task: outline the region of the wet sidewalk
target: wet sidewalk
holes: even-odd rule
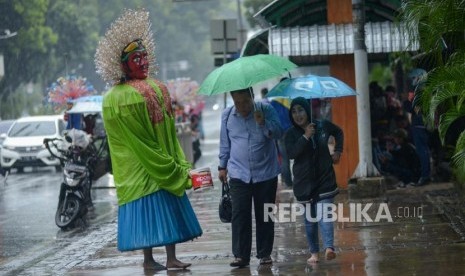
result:
[[[342,191],[335,199],[342,212],[338,210],[339,221],[335,223],[335,242],[337,258],[327,262],[321,255],[319,264],[309,265],[305,262],[309,256],[302,217],[297,216],[296,222],[277,222],[275,229],[275,241],[272,256],[274,263],[270,266],[259,266],[257,259],[252,259],[250,267],[239,269],[230,267],[228,262],[232,261],[230,224],[220,223],[217,210],[221,191],[219,183],[215,182],[215,187],[208,190],[189,192],[189,197],[204,231],[203,236],[194,241],[177,245],[177,254],[180,260],[194,264],[189,270],[152,272],[144,272],[142,265],[143,257],[141,251],[120,253],[116,248],[116,220],[112,234],[114,238],[97,252],[68,271],[67,275],[237,275],[416,275],[420,274],[435,275],[465,275],[465,243],[460,220],[453,222],[454,213],[449,210],[459,211],[451,200],[454,192],[452,183],[434,183],[423,187],[398,190],[388,189],[386,196],[380,199],[351,200],[346,191]],[[278,193],[278,202],[284,206],[293,201],[292,191],[280,187]],[[154,257],[163,264],[165,260],[165,248],[155,248]],[[391,216],[392,222],[387,219],[387,212]],[[377,214],[383,219],[376,221]],[[366,212],[361,214],[364,207]]]

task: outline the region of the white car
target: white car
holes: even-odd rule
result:
[[[11,126],[14,122],[16,120],[2,120],[1,122],[0,120],[0,147],[2,144],[4,139],[2,139],[3,135],[2,137],[1,134],[6,134]]]
[[[4,139],[1,149],[0,160],[1,167],[6,171],[15,168],[19,172],[23,171],[25,167],[37,167],[54,166],[59,171],[61,168],[59,160],[51,156],[43,143],[44,138],[61,138],[66,125],[62,115],[54,115],[50,116],[38,116],[24,117],[16,120],[9,130],[7,134],[1,134]]]

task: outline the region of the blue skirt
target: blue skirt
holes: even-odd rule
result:
[[[202,235],[202,230],[188,198],[185,193],[182,197],[178,197],[164,190],[159,191],[118,207],[118,250],[123,251],[127,251],[161,246],[179,243],[191,240]]]

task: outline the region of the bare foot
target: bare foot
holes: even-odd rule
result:
[[[144,261],[143,266],[145,270],[150,270],[157,271],[166,270],[167,268],[161,264],[153,260],[146,260],[148,261]]]
[[[318,253],[312,253],[310,258],[307,261],[308,264],[314,264],[319,262],[319,260]]]
[[[180,261],[176,259],[172,261],[167,261],[166,265],[167,269],[185,269],[190,266],[191,266],[191,263],[185,263]]]
[[[336,258],[336,254],[333,249],[329,248],[327,248],[325,254],[326,261],[327,260],[332,260]]]

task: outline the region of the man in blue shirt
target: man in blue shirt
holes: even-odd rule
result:
[[[249,265],[252,245],[252,200],[254,208],[256,227],[256,240],[257,256],[260,260],[260,264],[272,264],[270,257],[274,240],[274,222],[269,218],[265,223],[264,212],[264,204],[269,203],[274,204],[276,199],[277,177],[280,172],[275,141],[281,137],[283,132],[279,119],[275,110],[271,105],[261,102],[254,102],[252,88],[249,88],[230,92],[235,105],[224,110],[222,114],[220,136],[219,171],[219,178],[222,182],[226,182],[229,175],[230,191],[232,202],[232,249],[235,259],[230,265],[234,267],[244,267]]]

